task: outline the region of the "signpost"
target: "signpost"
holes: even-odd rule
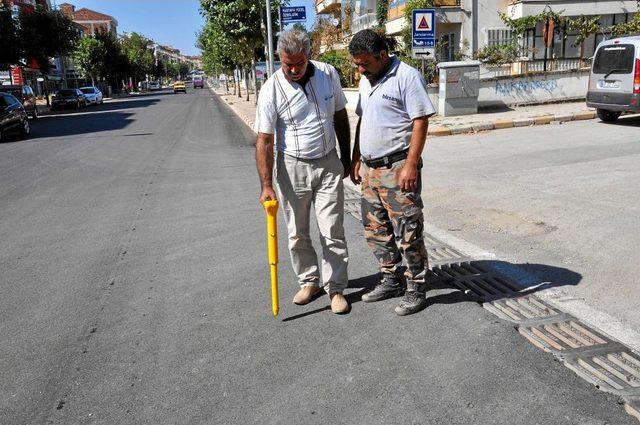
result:
[[[280,8],[281,16],[281,26],[291,23],[300,22],[306,22],[306,6],[297,6],[287,7],[283,6]]]
[[[425,60],[435,60],[435,45],[436,23],[436,13],[435,9],[414,9],[412,15],[412,52],[414,58]]]

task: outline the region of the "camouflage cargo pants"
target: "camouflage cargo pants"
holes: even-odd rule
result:
[[[402,160],[394,163],[391,167],[370,168],[362,162],[361,169],[361,184],[362,196],[361,207],[366,241],[378,261],[382,273],[395,274],[402,261],[403,255],[407,268],[405,274],[407,281],[421,286],[424,285],[428,261],[423,235],[423,204],[421,198],[421,179],[418,180],[418,188],[413,191],[401,192],[398,182],[398,176],[406,161]]]

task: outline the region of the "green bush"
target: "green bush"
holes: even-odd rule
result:
[[[353,86],[354,76],[354,68],[352,65],[349,53],[345,50],[331,50],[321,54],[318,58],[319,61],[327,63],[335,67],[339,74],[342,87],[349,87]]]
[[[476,51],[474,55],[476,59],[491,65],[502,65],[516,61],[519,56],[519,47],[514,44],[503,44],[497,45],[486,46]]]

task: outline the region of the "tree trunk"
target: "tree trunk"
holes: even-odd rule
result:
[[[249,74],[247,70],[245,69],[244,70],[243,69],[245,82],[246,98],[247,103],[250,100],[249,95],[249,77],[248,79]]]
[[[238,68],[236,68],[237,77],[236,82],[238,90],[238,98],[242,98],[241,87],[241,70]]]
[[[252,59],[252,68],[251,70],[255,96],[255,103],[257,106],[258,98],[259,90],[258,90],[255,65],[255,59]]]
[[[228,94],[229,92],[229,87],[228,80],[229,76],[227,74],[223,74],[225,75],[225,94]]]

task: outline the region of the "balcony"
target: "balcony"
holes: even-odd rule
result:
[[[460,24],[464,22],[466,16],[462,10],[460,0],[434,0],[434,6],[436,9],[436,16],[437,22],[444,23]],[[405,7],[405,0],[392,0],[389,6],[387,17],[386,30],[387,34],[398,34],[405,25],[404,13]]]
[[[341,10],[341,0],[316,0],[315,5],[316,14],[328,14],[339,15]]]
[[[376,15],[375,13],[368,13],[355,17],[352,20],[351,27],[351,31],[354,35],[358,31],[374,27],[377,24]]]
[[[544,1],[536,0],[514,0],[508,5],[507,14],[513,18],[518,18],[540,14],[547,7],[556,12],[562,12],[563,16],[600,15],[633,12],[638,10],[636,0],[612,0],[590,1],[560,0],[548,0]]]

